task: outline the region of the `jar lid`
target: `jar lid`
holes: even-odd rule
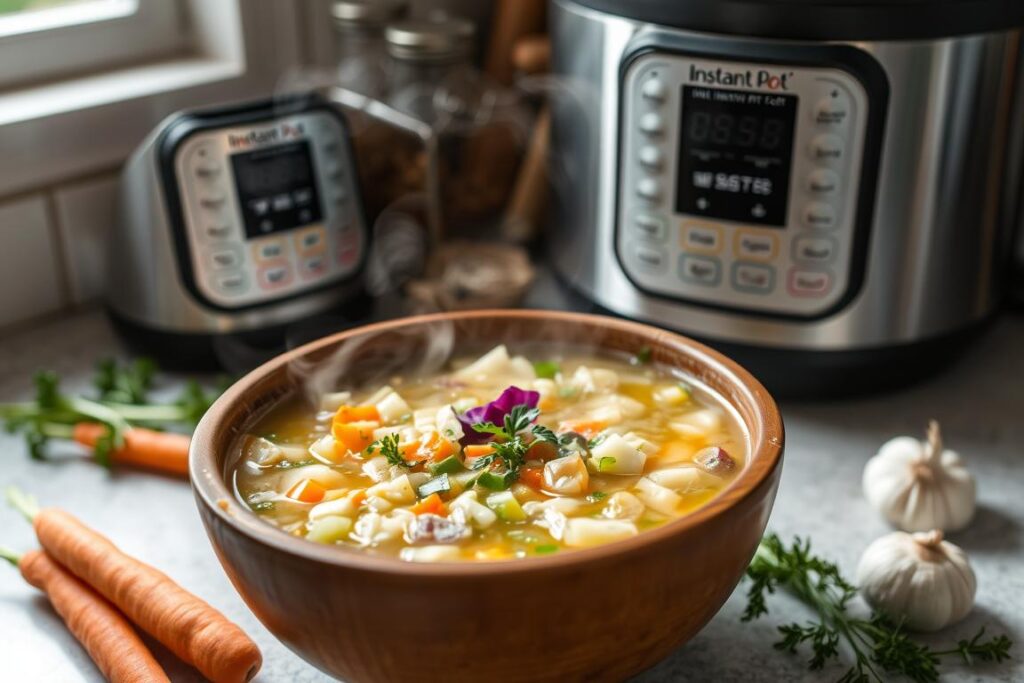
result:
[[[472,51],[475,27],[472,22],[458,18],[447,17],[436,20],[406,20],[389,25],[385,31],[385,39],[388,51],[394,58],[418,61],[445,61],[466,56]]]
[[[365,25],[382,26],[388,22],[404,15],[408,6],[407,0],[336,0],[332,3],[331,12],[336,24],[344,26],[351,25]]]

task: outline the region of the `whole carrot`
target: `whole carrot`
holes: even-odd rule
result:
[[[20,555],[5,549],[0,549],[0,556],[17,566],[27,582],[47,595],[52,605],[77,640],[82,644],[105,678],[114,683],[169,683],[168,677],[127,620],[111,604],[53,560],[44,552],[36,550]]]
[[[240,683],[250,680],[260,668],[262,660],[258,647],[241,629],[204,601],[184,589],[160,571],[123,553],[109,540],[64,511],[54,508],[38,509],[32,499],[12,487],[8,489],[8,500],[31,521],[39,541],[47,553],[109,600],[137,625],[167,647],[182,660],[196,667],[202,674],[215,683]]]
[[[190,439],[187,435],[169,432],[161,432],[149,429],[134,427],[125,432],[123,444],[112,451],[111,458],[114,464],[125,464],[154,470],[178,476],[188,477],[188,455]],[[73,437],[76,442],[91,448],[107,433],[107,427],[98,423],[83,422],[75,425],[73,429]]]

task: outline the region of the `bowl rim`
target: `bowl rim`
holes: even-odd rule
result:
[[[223,523],[254,541],[278,551],[327,565],[394,575],[439,576],[471,576],[537,572],[615,558],[668,540],[727,512],[759,489],[781,463],[784,444],[784,426],[778,406],[764,386],[736,362],[689,337],[641,323],[600,315],[532,309],[485,309],[411,316],[356,327],[318,339],[277,356],[240,378],[211,405],[194,432],[189,451],[189,477],[197,502]],[[595,325],[647,337],[654,344],[680,345],[699,364],[713,370],[726,383],[735,385],[755,407],[762,437],[754,444],[755,429],[745,424],[751,440],[749,462],[727,488],[702,507],[679,518],[625,539],[588,548],[538,557],[480,561],[411,562],[392,557],[317,544],[292,535],[262,520],[238,500],[218,465],[212,444],[232,406],[245,398],[251,387],[299,358],[362,335],[447,321],[455,322],[490,318],[529,319]]]

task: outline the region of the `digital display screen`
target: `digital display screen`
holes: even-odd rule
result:
[[[317,222],[323,217],[308,143],[303,140],[230,156],[247,237],[253,238]]]
[[[786,222],[795,122],[798,100],[795,95],[717,89],[705,87],[683,86],[676,206],[678,212],[741,222],[783,227]]]

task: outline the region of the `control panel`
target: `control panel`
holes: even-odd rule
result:
[[[266,303],[321,287],[351,275],[361,266],[366,234],[356,194],[356,173],[342,124],[329,109],[312,109],[255,124],[202,129],[188,136],[174,151],[174,172],[181,204],[183,227],[195,289],[213,304],[230,309]]]
[[[624,70],[616,242],[619,261],[632,282],[645,292],[697,304],[762,314],[809,318],[822,314],[840,303],[854,280],[857,208],[868,118],[868,95],[856,76],[843,69],[739,62],[653,51],[637,55]]]

